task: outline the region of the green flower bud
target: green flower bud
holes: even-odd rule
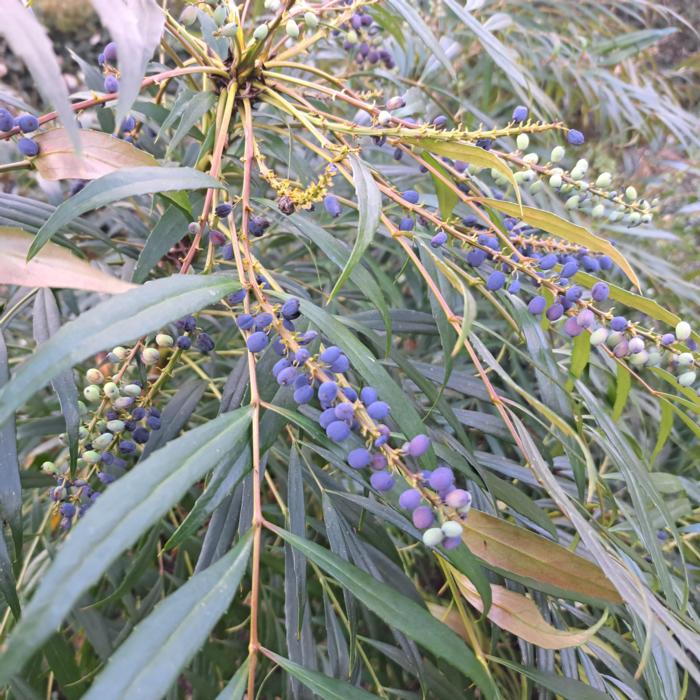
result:
[[[159,347],[172,347],[174,341],[171,335],[165,334],[158,334],[155,339],[156,343]]]
[[[691,328],[688,322],[684,321],[680,321],[677,325],[675,329],[675,334],[677,339],[682,342],[686,340],[690,337],[691,333]]]
[[[299,28],[297,24],[293,19],[289,19],[286,24],[285,30],[287,34],[290,38],[294,39],[298,38],[300,32]]]
[[[596,180],[596,188],[607,189],[611,185],[612,181],[612,175],[608,172],[602,172]]]
[[[123,389],[123,393],[128,396],[134,397],[138,397],[142,393],[142,389],[139,385],[135,384],[127,384]]]
[[[92,443],[95,447],[102,450],[106,448],[110,445],[112,441],[114,436],[109,432],[105,432],[107,433],[103,433],[93,440]]]
[[[550,176],[549,183],[550,186],[555,189],[559,189],[562,185],[562,176],[557,173]]]
[[[608,337],[608,330],[603,327],[596,329],[592,334],[591,332],[590,341],[591,345],[597,346],[605,342]]]
[[[193,5],[189,5],[185,7],[180,15],[179,20],[183,25],[187,26],[191,26],[196,21],[197,17],[197,8]]]
[[[517,148],[522,151],[526,150],[528,148],[530,141],[529,137],[526,133],[522,133],[517,136],[516,141]]]
[[[686,387],[690,387],[695,382],[696,378],[696,371],[688,371],[683,373],[678,377],[678,381],[680,385]]]
[[[153,365],[159,362],[160,358],[160,353],[158,349],[154,348],[145,348],[141,354],[142,360],[145,365]]]
[[[629,202],[634,201],[637,197],[637,193],[636,189],[632,186],[628,186],[625,191],[625,197]]]
[[[125,426],[124,422],[117,419],[115,419],[108,422],[106,428],[112,433],[116,433],[116,434],[120,433],[124,430]]]
[[[100,389],[95,385],[89,385],[83,389],[83,394],[84,398],[90,403],[94,403],[100,400]]]
[[[99,463],[101,459],[101,454],[94,450],[90,450],[82,453],[82,458],[86,464],[90,464],[91,465]]]
[[[565,207],[567,210],[571,210],[575,209],[579,206],[580,200],[579,195],[573,195],[566,200]]]
[[[109,382],[104,385],[103,389],[105,396],[111,400],[113,400],[119,397],[120,393],[118,386],[113,382]]]
[[[85,376],[88,383],[92,385],[99,385],[103,383],[105,378],[101,371],[96,368],[92,368],[87,371]]]
[[[591,216],[594,218],[602,218],[605,214],[605,206],[601,203],[594,206],[591,212]]]
[[[550,161],[556,163],[560,162],[564,159],[566,151],[564,147],[560,146],[556,146],[552,151],[550,155]]]
[[[50,474],[55,474],[57,470],[55,463],[51,461],[46,461],[42,463],[41,468],[44,471]]]
[[[311,29],[315,29],[318,26],[319,22],[318,18],[315,13],[310,11],[306,11],[304,15],[304,21],[307,27]]]
[[[442,529],[437,527],[433,527],[426,530],[423,535],[423,541],[426,546],[433,547],[438,545],[442,543],[444,536]]]
[[[254,39],[259,42],[264,40],[268,36],[269,30],[267,24],[262,24],[256,28],[253,34]]]
[[[463,528],[460,522],[455,521],[447,521],[442,524],[441,529],[445,537],[458,537],[462,535]]]

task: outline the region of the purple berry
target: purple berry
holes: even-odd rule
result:
[[[17,141],[18,149],[22,155],[29,157],[33,157],[38,155],[40,149],[38,144],[33,140],[29,138],[23,137]]]
[[[274,319],[273,315],[268,312],[264,312],[255,316],[255,326],[256,330],[263,330],[269,327],[272,323]]]
[[[413,511],[412,518],[414,526],[419,529],[425,529],[431,526],[434,521],[434,515],[432,509],[428,506],[419,506]]]
[[[387,467],[388,462],[386,458],[382,453],[378,452],[373,454],[371,461],[370,466],[372,470],[377,471],[384,469]]]
[[[249,336],[246,343],[248,350],[254,353],[262,352],[268,344],[269,339],[265,332],[261,331],[256,331]]]
[[[210,352],[215,348],[215,344],[212,338],[205,332],[201,332],[197,337],[196,342],[197,347],[201,352],[206,354]]]
[[[123,121],[121,125],[121,132],[130,132],[134,130],[136,126],[136,119],[131,115],[126,117]]]
[[[330,368],[332,372],[337,373],[342,373],[348,370],[350,365],[348,358],[344,355],[340,355],[336,361],[331,364]]]
[[[247,330],[253,327],[255,320],[251,314],[244,313],[240,314],[236,317],[236,323],[239,329],[243,330]]]
[[[432,248],[438,248],[442,246],[447,242],[448,238],[447,234],[443,231],[440,231],[434,235],[431,239],[430,244]]]
[[[324,207],[327,213],[331,215],[334,219],[335,218],[339,217],[341,213],[341,206],[339,201],[337,197],[332,194],[327,194],[324,199]]]
[[[442,129],[446,126],[448,121],[447,117],[443,115],[438,115],[433,121],[433,126],[437,129]]]
[[[575,303],[580,299],[583,293],[583,288],[577,285],[575,285],[567,289],[564,296],[567,301]]]
[[[336,420],[335,411],[333,407],[326,409],[320,414],[318,421],[321,427],[325,430],[332,422]]]
[[[430,475],[428,479],[429,486],[438,491],[446,489],[452,485],[454,481],[454,475],[451,468],[444,466],[435,469]]]
[[[508,288],[508,292],[513,295],[518,294],[521,288],[521,285],[520,280],[516,279],[511,282],[511,283]]]
[[[6,109],[0,107],[0,132],[7,132],[11,131],[14,127],[14,120],[10,112]]]
[[[430,447],[430,438],[423,434],[418,434],[408,442],[407,453],[412,457],[416,458],[421,456],[427,452]]]
[[[531,300],[528,305],[528,310],[530,314],[535,315],[540,315],[544,310],[546,306],[546,300],[544,296],[538,295]]]
[[[641,352],[645,349],[645,345],[643,340],[639,337],[635,337],[630,340],[628,344],[629,352],[632,354],[637,354]]]
[[[190,337],[182,335],[177,338],[176,343],[177,347],[183,350],[187,350],[192,346],[192,341]]]
[[[366,405],[370,405],[378,400],[378,396],[376,390],[370,386],[367,386],[362,389],[360,393],[360,398],[362,402]]]
[[[146,410],[142,407],[137,407],[132,410],[131,416],[134,421],[141,421],[146,415]]]
[[[308,403],[313,399],[314,393],[313,387],[306,385],[295,390],[293,396],[294,401],[298,404],[304,404]]]
[[[375,401],[367,407],[367,411],[371,418],[375,420],[381,420],[385,418],[389,413],[390,409],[389,405],[385,402],[381,401]]]
[[[543,270],[549,270],[553,268],[558,262],[558,258],[556,254],[551,253],[542,257],[539,262],[539,268]]]
[[[258,215],[253,217],[249,220],[248,229],[249,233],[254,236],[258,237],[262,236],[266,229],[269,227],[270,223],[268,219],[262,216]]]
[[[144,427],[139,426],[133,431],[132,436],[134,441],[139,444],[145,444],[148,440],[150,436],[150,432]]]
[[[215,209],[215,213],[217,217],[222,218],[226,218],[231,214],[232,208],[231,204],[227,203],[219,203]]]
[[[574,260],[570,260],[564,264],[560,272],[560,278],[569,278],[576,274],[578,270],[578,263]]]
[[[471,504],[472,498],[470,493],[465,490],[456,488],[447,494],[445,498],[445,503],[450,507],[457,509],[465,507]]]
[[[60,507],[60,513],[66,518],[71,519],[75,515],[76,509],[72,503],[68,502],[63,502]]]
[[[16,123],[22,133],[30,133],[38,130],[39,126],[39,120],[33,115],[26,114],[19,117],[16,121]]]
[[[400,220],[399,227],[399,231],[412,231],[415,225],[414,220],[410,217],[404,217]]]
[[[447,550],[452,550],[457,548],[462,542],[461,537],[456,536],[454,537],[446,537],[442,542],[442,547]]]
[[[621,332],[625,330],[628,325],[628,321],[624,317],[620,316],[616,316],[610,321],[610,326],[613,331]]]
[[[297,367],[290,366],[283,369],[278,373],[277,377],[277,381],[280,386],[288,386],[292,385],[298,374]]]
[[[676,339],[674,334],[672,333],[666,333],[662,335],[661,339],[661,343],[664,345],[670,345],[674,343]]]
[[[401,193],[402,198],[407,202],[411,204],[418,204],[420,197],[418,192],[414,190],[410,189],[405,191]]]
[[[161,427],[161,418],[154,416],[149,416],[146,421],[146,425],[152,430],[159,430]]]
[[[126,455],[135,453],[136,448],[135,444],[130,441],[120,441],[118,447],[120,453]]]
[[[337,420],[350,421],[354,418],[354,408],[352,404],[348,402],[343,402],[336,405],[334,410]]]
[[[119,82],[116,77],[112,75],[108,75],[104,81],[104,92],[109,93],[116,93],[119,88]]]
[[[577,324],[583,328],[588,328],[594,324],[595,318],[594,313],[590,309],[586,308],[581,311],[576,318]]]
[[[417,489],[411,488],[402,492],[399,498],[399,504],[401,508],[413,511],[418,507],[422,499],[420,492]]]
[[[178,321],[176,325],[184,331],[187,332],[193,332],[196,328],[196,319],[192,316],[187,316]]]
[[[500,290],[504,286],[505,282],[505,276],[502,272],[498,270],[494,270],[489,276],[487,280],[486,286],[488,290],[493,291]]]
[[[300,308],[300,302],[298,298],[292,297],[285,302],[281,308],[281,313],[283,317],[288,320],[293,320],[297,318],[301,315]]]
[[[348,464],[354,469],[361,469],[369,465],[372,457],[369,451],[365,448],[358,448],[351,451],[348,455]]]
[[[370,477],[370,482],[373,488],[381,492],[387,492],[391,490],[395,483],[394,477],[387,471],[379,471],[373,472]]]
[[[230,305],[236,305],[243,302],[247,295],[247,291],[248,290],[244,289],[239,290],[239,291],[229,295],[226,299]]]
[[[104,47],[103,54],[107,62],[114,63],[117,59],[117,44],[114,42],[110,42]]]
[[[512,120],[515,122],[523,122],[527,120],[528,116],[528,108],[522,105],[518,105],[513,111]]]
[[[585,142],[585,138],[583,133],[579,131],[574,129],[570,129],[567,134],[567,139],[568,143],[574,146],[581,146]]]
[[[613,262],[611,258],[607,255],[599,256],[599,264],[601,270],[610,270],[613,266]]]
[[[583,332],[583,328],[578,324],[576,318],[570,316],[566,321],[564,325],[564,329],[565,333],[571,337],[575,337],[579,335]]]
[[[334,420],[326,427],[326,433],[329,438],[335,442],[341,442],[348,438],[350,434],[350,427],[343,421]]]
[[[609,287],[606,283],[602,282],[598,282],[592,287],[591,294],[593,299],[597,302],[602,302],[606,301],[609,295]]]
[[[627,341],[623,339],[614,347],[613,352],[614,356],[619,358],[623,357],[627,355],[629,351],[629,345]]]
[[[324,403],[328,403],[332,401],[337,397],[338,387],[336,383],[332,381],[325,381],[319,386],[318,393],[318,397],[320,401]]]
[[[342,353],[341,349],[336,346],[330,346],[321,352],[319,356],[319,360],[327,364],[331,364],[339,358]]]
[[[480,249],[472,249],[467,255],[467,262],[473,267],[477,268],[481,266],[486,259],[487,253]]]

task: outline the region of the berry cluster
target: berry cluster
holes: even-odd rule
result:
[[[343,49],[354,54],[355,61],[360,65],[377,66],[380,62],[388,69],[392,69],[396,64],[390,51],[382,47],[382,27],[375,23],[370,11],[359,6],[350,18],[349,23],[343,24],[332,33],[336,36],[344,35]]]
[[[119,89],[119,74],[116,66],[118,55],[116,42],[109,42],[98,56],[98,63],[102,68],[104,76],[104,91],[107,93],[116,93]]]
[[[10,132],[16,127],[20,134],[26,135],[37,131],[40,126],[39,120],[34,115],[24,114],[16,118],[5,108],[0,108],[0,132]],[[17,141],[17,147],[21,154],[26,157],[34,157],[38,155],[40,150],[39,145],[35,140],[27,136],[20,136]]]

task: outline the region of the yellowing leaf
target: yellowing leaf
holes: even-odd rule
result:
[[[469,550],[489,568],[536,588],[565,597],[583,600],[593,600],[615,603],[622,602],[619,594],[598,566],[563,547],[523,528],[473,509],[464,524],[463,539]]]
[[[448,157],[457,160],[461,160],[481,168],[494,169],[503,175],[513,187],[518,201],[518,205],[510,204],[516,211],[515,216],[521,216],[521,199],[519,187],[511,169],[506,163],[493,153],[477,146],[458,142],[443,141],[427,137],[423,138],[416,136],[404,136],[403,140],[410,144],[422,147],[434,154]]]
[[[158,166],[157,160],[153,156],[136,148],[131,144],[106,133],[90,130],[81,130],[82,155],[78,155],[74,150],[67,131],[61,127],[37,135],[35,139],[41,148],[39,154],[32,162],[43,178],[50,180],[75,179],[92,180],[120,169],[143,166]]]
[[[526,206],[520,207],[510,202],[489,198],[484,198],[479,200],[483,204],[514,217],[518,217],[530,225],[573,243],[586,247],[592,251],[606,254],[622,269],[633,284],[639,288],[640,284],[636,274],[627,260],[610,242],[594,234],[583,227],[573,223],[552,213],[535,208]]]
[[[66,249],[53,243],[48,243],[37,256],[27,263],[26,257],[34,237],[21,229],[0,226],[0,257],[2,261],[0,268],[0,284],[9,284],[30,287],[47,287],[80,289],[111,294],[117,294],[127,291],[135,286],[110,275],[92,266],[87,262],[75,256]]]
[[[555,628],[544,619],[535,603],[530,598],[499,585],[491,584],[492,604],[487,614],[488,619],[499,627],[517,636],[526,641],[546,649],[559,649],[578,646],[590,641],[600,627],[604,624],[607,613],[592,627],[582,631],[568,631]],[[452,568],[452,573],[462,594],[471,605],[481,612],[483,611],[483,603],[477,591],[465,576]]]

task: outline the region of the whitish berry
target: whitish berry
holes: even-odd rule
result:
[[[560,162],[564,159],[566,152],[564,147],[560,146],[556,146],[552,151],[550,156],[550,160],[555,163]]]
[[[145,348],[141,355],[141,359],[145,365],[153,365],[157,363],[160,359],[160,353],[158,349],[154,348]]]
[[[516,141],[517,148],[522,151],[526,150],[529,146],[530,140],[528,134],[522,133],[517,136]]]
[[[253,34],[254,39],[259,42],[264,40],[268,36],[269,30],[267,24],[262,24],[256,28]]]
[[[120,392],[119,388],[115,383],[110,381],[104,385],[103,389],[105,396],[111,400],[114,400],[120,396]]]
[[[83,391],[83,395],[86,400],[91,403],[97,402],[100,398],[100,392],[99,388],[95,385],[90,385],[85,387]]]
[[[462,525],[456,521],[448,521],[443,523],[441,528],[443,533],[446,537],[460,537],[462,533],[463,529]]]
[[[681,386],[688,387],[694,384],[696,377],[696,371],[688,371],[683,373],[678,377],[678,381]]]
[[[286,24],[285,29],[286,32],[289,37],[295,39],[299,36],[300,31],[298,25],[293,19],[289,19]]]
[[[445,500],[446,505],[452,508],[458,509],[462,509],[469,506],[472,500],[471,494],[469,492],[462,489],[455,489],[446,495]]]
[[[87,370],[85,377],[88,383],[98,385],[103,383],[105,378],[101,371],[96,368],[91,368]]]
[[[612,175],[608,172],[602,172],[596,180],[596,187],[603,189],[607,189],[611,185],[612,181]]]
[[[682,342],[686,341],[691,335],[691,328],[688,322],[684,321],[680,321],[677,325],[675,329],[675,335],[677,339]]]
[[[608,330],[605,328],[597,328],[592,334],[591,332],[590,341],[591,345],[596,346],[604,343],[608,336]]]
[[[436,527],[430,528],[424,532],[423,537],[423,543],[427,546],[432,547],[437,546],[441,544],[444,538],[444,534],[441,528]]]
[[[319,22],[318,17],[312,11],[308,11],[304,13],[304,23],[308,28],[313,29],[317,27]]]

